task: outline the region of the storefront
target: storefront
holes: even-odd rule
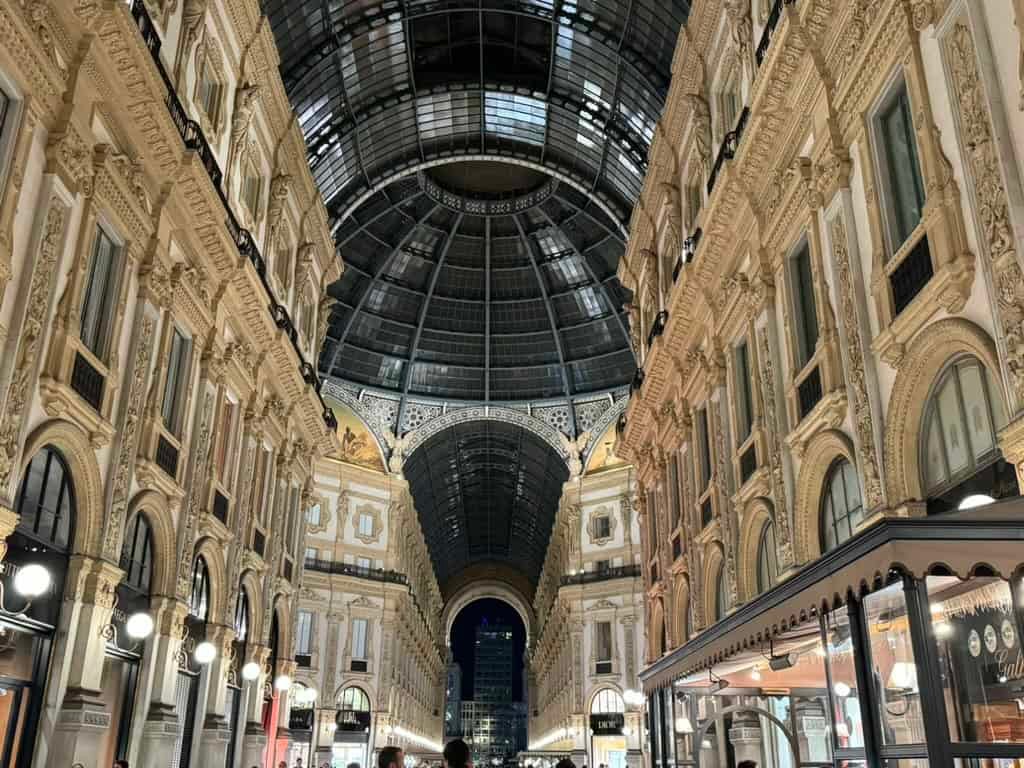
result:
[[[289,742],[284,758],[289,768],[302,768],[312,765],[314,727],[316,720],[316,712],[315,708],[316,692],[301,683],[294,683],[287,693],[289,700]]]
[[[1024,766],[1024,656],[1020,645],[1024,620],[1024,501],[1016,499],[975,509],[921,518],[883,521],[738,610],[645,671],[653,766],[731,767],[750,759],[760,768],[889,766],[893,768],[1000,768]]]
[[[75,521],[75,491],[66,463],[58,451],[48,446],[35,455],[28,466],[17,495],[16,508],[19,518],[16,530],[7,540],[7,551],[3,564],[0,601],[0,714],[0,765],[27,768],[30,764],[49,674],[53,643],[58,625]]]
[[[625,729],[625,706],[622,696],[616,691],[610,688],[599,691],[593,698],[589,720],[590,738],[590,765],[597,767],[604,765],[610,768],[626,768],[627,743]]]
[[[372,723],[369,698],[361,688],[354,686],[344,688],[338,702],[338,709],[336,714],[331,759],[331,768],[345,768],[352,764],[365,768],[369,765],[368,749]]]

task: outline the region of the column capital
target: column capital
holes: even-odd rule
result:
[[[68,570],[67,583],[70,589],[65,588],[65,599],[74,602],[91,604],[103,608],[113,609],[116,599],[116,588],[123,578],[124,572],[117,566],[107,561],[82,555],[73,555],[70,561]]]

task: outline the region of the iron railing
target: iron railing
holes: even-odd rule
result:
[[[394,570],[374,568],[318,558],[305,558],[305,569],[324,573],[351,576],[380,582],[407,585],[408,581],[406,574]]]
[[[816,365],[798,385],[797,390],[800,416],[801,420],[809,414],[821,399],[823,394],[820,367]]]
[[[561,586],[588,584],[623,578],[639,578],[641,574],[640,566],[636,564],[630,564],[574,574],[562,575],[561,580]]]
[[[930,246],[927,235],[923,235],[908,253],[904,257],[902,261],[891,274],[890,279],[895,314],[899,315],[923,289],[934,275],[930,251]]]
[[[742,138],[749,116],[749,108],[744,106],[734,130],[725,134],[707,183],[707,192],[710,197],[718,176],[727,160],[734,158]]]
[[[781,17],[783,6],[795,4],[796,0],[775,0],[772,7],[763,32],[757,48],[755,54],[758,69],[766,57]]]

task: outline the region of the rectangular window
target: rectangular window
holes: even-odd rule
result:
[[[310,525],[320,525],[321,521],[321,505],[318,503],[313,503],[308,509],[306,519]]]
[[[595,656],[597,662],[607,662],[612,660],[612,629],[611,622],[602,621],[595,623],[594,627],[595,631]]]
[[[791,258],[789,264],[793,298],[793,310],[795,322],[797,361],[798,366],[801,370],[814,354],[818,338],[818,325],[814,292],[810,248],[805,240]]]
[[[357,557],[356,564],[359,568],[368,570],[372,567],[372,563],[370,559],[365,557]]]
[[[312,644],[313,614],[307,611],[299,610],[297,620],[296,638],[295,653],[302,655],[310,655]]]
[[[216,461],[218,477],[223,485],[230,485],[234,459],[234,437],[236,417],[238,410],[238,405],[225,397],[222,408],[219,431]]]
[[[307,294],[301,305],[301,320],[304,337],[311,345],[314,341],[314,322],[315,318],[312,303]]]
[[[2,137],[6,126],[8,117],[11,112],[11,100],[5,92],[0,88],[0,137]]]
[[[81,341],[99,359],[105,361],[108,352],[109,340],[118,284],[118,275],[119,247],[101,227],[97,226],[96,235],[81,314]]]
[[[198,90],[198,97],[199,105],[210,121],[215,125],[218,123],[220,110],[222,87],[220,83],[215,79],[211,77],[209,71],[204,71],[201,77]]]
[[[885,202],[882,206],[887,221],[891,253],[898,251],[920,222],[925,199],[924,189],[917,152],[910,101],[905,81],[901,81],[881,106],[875,119],[878,162],[881,172],[885,195]]]
[[[747,342],[743,341],[736,347],[735,354],[736,401],[737,413],[737,445],[741,445],[749,437],[753,422],[753,400],[752,396],[750,372],[749,350]]]
[[[687,185],[686,192],[688,204],[688,214],[691,227],[693,227],[695,223],[702,206],[702,193],[700,183]]]
[[[361,536],[368,537],[373,537],[373,519],[372,515],[365,513],[361,513],[359,516],[358,531]]]
[[[611,523],[610,518],[605,514],[594,519],[595,538],[601,539],[604,538],[609,538],[611,535]]]
[[[258,452],[257,465],[257,476],[253,500],[256,516],[262,526],[266,526],[266,517],[265,510],[271,462],[271,451],[265,447],[261,447]]]
[[[722,123],[720,131],[720,140],[724,138],[725,134],[733,130],[736,126],[739,113],[739,98],[734,89],[731,87],[722,93],[720,98],[721,112],[721,119]]]
[[[257,170],[251,163],[247,163],[244,177],[242,182],[241,197],[243,202],[251,214],[255,216],[257,212],[260,201],[262,182]]]
[[[649,520],[650,530],[650,544],[649,553],[652,558],[655,554],[658,547],[658,526],[657,522],[658,518],[657,509],[657,492],[653,489],[648,491],[647,496],[647,516]]]
[[[318,559],[318,552],[316,548],[312,547],[306,547],[304,555],[305,561],[314,560]]]
[[[679,493],[679,473],[678,469],[679,453],[673,453],[668,462],[668,469],[667,486],[670,520],[672,530],[680,525],[680,513],[681,507]]]
[[[352,633],[351,652],[352,658],[362,660],[366,659],[367,649],[367,620],[362,618],[352,620]]]
[[[604,573],[610,570],[611,566],[611,561],[606,559],[598,560],[594,563],[596,573]]]
[[[183,410],[191,352],[189,340],[175,327],[172,332],[165,387],[162,406],[162,418],[166,429],[177,436],[180,432],[181,412]]]
[[[697,436],[699,447],[700,491],[706,490],[711,478],[711,461],[707,407],[699,409],[697,416]]]

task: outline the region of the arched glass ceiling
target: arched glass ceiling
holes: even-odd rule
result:
[[[493,420],[458,424],[431,437],[406,459],[405,470],[438,581],[442,586],[464,568],[475,563],[500,562],[517,569],[535,585],[540,574],[563,485],[569,476],[565,463],[548,444],[520,426]]]
[[[625,226],[646,170],[646,154],[667,92],[677,34],[689,11],[688,0],[298,0],[262,0],[280,50],[282,76],[308,143],[310,166],[336,222],[400,172],[439,158],[473,155],[512,157],[535,162],[573,180],[604,203]]]
[[[626,297],[614,271],[624,246],[614,222],[569,185],[546,178],[522,195],[492,200],[475,200],[452,195],[425,173],[394,183],[372,198],[342,224],[337,237],[347,265],[341,280],[329,289],[338,302],[332,311],[319,366],[328,375],[411,397],[494,402],[571,398],[628,384],[635,369],[623,304]],[[469,172],[481,177],[488,165]]]

